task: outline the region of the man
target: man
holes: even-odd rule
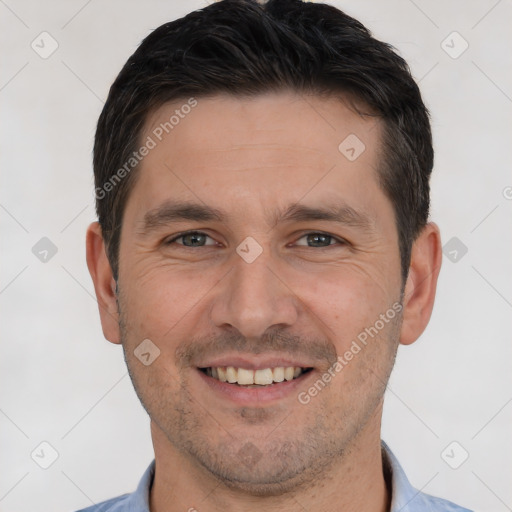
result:
[[[380,434],[383,397],[399,343],[411,344],[420,336],[430,319],[441,261],[441,244],[438,226],[428,221],[430,176],[434,158],[428,114],[406,64],[389,46],[372,38],[361,24],[333,7],[294,0],[275,0],[261,5],[251,1],[225,0],[158,28],[145,39],[115,80],[99,120],[94,149],[94,167],[99,223],[92,223],[87,232],[87,260],[97,296],[104,335],[110,342],[122,344],[129,372],[138,395],[150,418],[155,457],[135,493],[111,500],[86,510],[151,512],[240,510],[377,511],[453,511],[466,509],[414,490]]]

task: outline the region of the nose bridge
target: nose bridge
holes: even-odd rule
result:
[[[242,242],[233,256],[233,269],[227,276],[215,299],[212,311],[212,320],[217,327],[233,326],[245,337],[261,337],[269,327],[278,325],[285,327],[293,324],[297,319],[296,302],[294,295],[279,277],[277,262],[268,248],[262,251],[251,245],[251,239],[246,243]],[[255,251],[259,253],[254,259]]]

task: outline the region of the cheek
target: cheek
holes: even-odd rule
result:
[[[125,280],[122,287],[123,297],[123,312],[130,326],[129,334],[136,332],[138,336],[142,336],[157,340],[163,339],[186,315],[197,302],[202,291],[202,286],[194,286],[192,282],[171,269],[162,268],[162,265],[151,265],[134,265]]]
[[[166,349],[170,354],[182,340],[199,333],[208,326],[209,297],[215,297],[215,287],[227,269],[211,269],[184,268],[184,265],[175,264],[149,257],[144,261],[134,262],[128,267],[130,271],[123,278],[122,288],[123,296],[123,315],[126,319],[128,342],[133,343],[146,338],[153,340],[162,350],[164,356]]]
[[[395,298],[381,276],[369,272],[354,265],[347,266],[327,275],[302,276],[297,281],[296,293],[313,313],[323,321],[330,329],[329,336],[334,336],[336,340],[346,341],[357,334],[366,327],[373,324],[394,302]]]

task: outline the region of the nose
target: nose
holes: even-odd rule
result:
[[[264,251],[255,261],[249,263],[235,254],[233,260],[233,268],[218,285],[211,310],[211,319],[216,327],[224,329],[234,328],[247,339],[252,338],[260,339],[267,330],[278,328],[282,329],[292,326],[297,321],[299,302],[297,297],[286,281],[283,271],[277,263],[273,260],[268,251]]]

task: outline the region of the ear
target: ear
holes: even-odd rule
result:
[[[121,338],[119,328],[119,319],[116,292],[116,286],[111,267],[106,254],[105,246],[100,226],[98,222],[94,222],[87,228],[86,241],[86,257],[88,268],[94,284],[97,301],[99,306],[99,310],[102,327],[105,338],[111,342],[117,344],[121,343]]]
[[[403,321],[401,330],[400,343],[406,345],[411,344],[416,341],[425,329],[431,317],[435,296],[437,283],[442,261],[442,251],[439,227],[434,223],[428,223],[413,244],[409,272],[404,292],[403,303]]]

